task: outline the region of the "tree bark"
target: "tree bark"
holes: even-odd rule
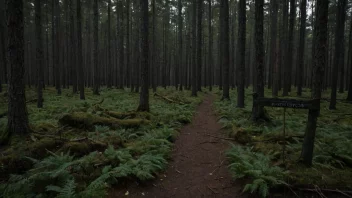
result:
[[[37,107],[42,109],[43,105],[43,90],[42,92],[44,81],[44,75],[43,66],[44,62],[43,49],[42,35],[41,10],[41,0],[35,0],[35,25],[36,45],[36,55],[37,75],[37,96],[38,98],[37,103]]]
[[[61,87],[60,60],[60,37],[59,33],[60,19],[60,7],[59,0],[53,0],[53,23],[52,21],[53,27],[53,47],[52,45],[53,51],[53,65],[55,72],[55,85],[57,92],[58,95],[61,95]]]
[[[209,45],[208,62],[208,69],[209,69],[208,73],[209,91],[212,91],[212,87],[213,81],[212,82],[213,70],[213,42],[212,25],[212,4],[211,0],[208,0],[208,13],[209,17],[208,21],[209,35]]]
[[[93,23],[94,28],[93,33],[93,42],[94,40],[93,55],[94,73],[94,85],[93,94],[95,95],[99,95],[100,83],[100,74],[98,66],[99,62],[98,63],[99,49],[99,38],[98,36],[99,26],[98,22],[99,20],[98,1],[99,0],[94,0],[93,5],[93,10],[94,16]]]
[[[220,47],[222,47],[222,53],[221,55],[223,67],[223,93],[222,100],[230,100],[229,91],[230,86],[229,81],[229,9],[228,0],[221,0],[221,4],[220,6],[222,19],[222,26],[219,28],[222,28],[221,33],[222,33],[221,40],[222,38]]]
[[[297,62],[298,60],[297,75],[298,79],[297,80],[297,95],[300,96],[302,95],[303,77],[302,72],[303,74],[304,60],[305,49],[306,27],[306,8],[307,2],[306,0],[302,0],[301,3],[300,7],[301,13],[300,35],[299,48]]]
[[[333,110],[336,109],[337,86],[338,76],[338,72],[340,67],[343,67],[343,60],[344,58],[341,53],[344,48],[344,31],[346,14],[346,10],[347,0],[339,0],[338,3],[338,7],[336,15],[336,22],[335,43],[335,54],[334,58],[332,75],[331,90],[331,98],[330,102],[329,109]]]
[[[203,3],[203,0],[197,0],[197,53],[197,90],[200,91],[201,91],[201,86],[202,86],[201,82],[202,72],[201,74],[202,68],[202,31],[203,33],[202,24],[202,17],[203,11],[202,7]]]
[[[269,73],[268,86],[269,90],[272,84],[273,83],[272,89],[273,97],[275,97],[275,94],[273,93],[277,92],[278,86],[275,82],[274,84],[274,80],[272,80],[277,78],[276,75],[272,75],[272,73],[277,73],[276,63],[277,45],[277,26],[278,8],[278,4],[277,0],[272,0],[270,1],[271,9],[271,27],[270,33],[271,31],[270,40],[270,46],[269,65]]]
[[[256,91],[259,97],[264,97],[264,70],[263,72],[264,66],[264,32],[264,10],[263,8],[264,4],[264,0],[256,0],[255,3],[255,49],[256,79]],[[252,119],[255,121],[260,120],[258,119],[264,118],[264,110],[263,106],[255,105],[254,101],[253,100]]]
[[[324,75],[324,69],[326,65],[326,57],[327,36],[328,30],[327,26],[328,20],[328,6],[329,0],[318,0],[316,6],[316,25],[315,36],[316,40],[315,49],[313,71],[313,75],[312,98],[320,100],[321,98],[321,92]],[[302,149],[301,158],[303,163],[308,166],[312,165],[315,136],[317,122],[317,118],[319,115],[319,111],[313,110],[309,110],[308,119]]]
[[[197,42],[196,37],[196,30],[197,32],[196,25],[197,7],[197,1],[199,0],[193,0],[192,20],[192,66],[191,64],[192,70],[192,92],[191,96],[196,97],[197,95],[197,73],[196,50],[196,46]]]
[[[6,142],[11,135],[16,134],[28,134],[30,131],[28,123],[28,115],[27,111],[26,102],[24,80],[24,75],[25,71],[24,66],[24,25],[23,4],[23,0],[8,0],[6,3],[7,27],[7,40],[7,59],[9,68],[8,95],[8,131],[7,135],[3,136],[1,142]]]
[[[138,111],[149,111],[149,39],[149,19],[148,4],[148,0],[141,0],[141,5],[142,21],[141,28],[142,42],[141,40],[142,46],[142,54],[141,52],[142,65],[141,84],[140,101],[138,109]]]
[[[84,83],[84,71],[82,63],[83,62],[82,45],[82,25],[81,20],[82,22],[81,5],[81,0],[77,0],[77,43],[77,66],[78,72],[77,76],[78,80],[78,87],[80,94],[80,98],[81,100],[85,100]]]
[[[237,77],[236,79],[238,80],[237,85],[238,83],[237,92],[238,96],[237,105],[238,108],[244,108],[244,102],[245,88],[244,90],[245,84],[245,52],[246,46],[245,48],[246,42],[246,1],[244,0],[239,0],[238,13],[238,57],[237,55],[238,60],[237,69],[238,67]]]

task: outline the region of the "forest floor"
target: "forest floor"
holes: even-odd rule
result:
[[[215,95],[207,95],[202,103],[197,109],[196,113],[191,123],[182,128],[173,150],[171,160],[166,171],[158,176],[157,180],[143,184],[135,182],[127,184],[116,189],[112,189],[110,193],[110,197],[119,197],[129,195],[128,197],[220,197],[241,197],[242,185],[236,184],[230,174],[227,167],[228,163],[226,159],[226,152],[230,147],[229,143],[226,139],[225,135],[221,130],[222,126],[218,122],[213,107],[213,103],[215,99]]]

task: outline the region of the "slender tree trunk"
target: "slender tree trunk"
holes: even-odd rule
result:
[[[257,95],[260,97],[264,97],[264,43],[264,23],[264,12],[263,8],[264,4],[264,0],[256,0],[255,3],[255,53],[256,75],[256,85],[255,83]],[[264,118],[264,110],[263,106],[255,105],[254,101],[253,100],[252,119],[255,120],[255,121],[259,119]]]
[[[130,61],[131,63],[130,53],[131,55],[130,44],[130,0],[127,0],[126,3],[127,3],[126,8],[126,31],[127,29],[126,36],[126,59],[127,57],[126,64],[126,84],[128,88],[130,87],[131,83],[131,77],[130,79],[131,74],[130,72],[131,66]]]
[[[318,0],[316,7],[316,28],[315,35],[316,40],[314,61],[313,72],[312,98],[320,100],[321,96],[322,85],[324,74],[324,69],[326,65],[326,50],[328,30],[327,26],[328,20],[328,0]],[[310,110],[308,116],[308,120],[306,128],[305,135],[303,143],[301,157],[305,165],[311,166],[312,164],[314,145],[317,120],[319,114],[319,110]]]
[[[269,75],[268,86],[269,90],[273,81],[272,79],[276,79],[276,76],[271,74],[273,73],[271,72],[275,73],[277,72],[275,67],[276,63],[276,59],[277,49],[276,50],[277,44],[277,32],[278,4],[277,0],[271,0],[270,4],[271,6],[271,27],[270,33],[271,31],[270,40],[270,46],[269,65]],[[278,88],[277,84],[273,84],[273,89],[272,93],[277,92],[277,88]],[[274,97],[275,97],[274,93],[273,96]]]
[[[98,23],[99,19],[98,0],[94,0],[93,7],[94,17],[93,21],[94,25],[93,38],[94,42],[93,51],[93,55],[94,73],[94,85],[93,94],[95,95],[99,95],[100,83],[100,74],[98,66],[99,66],[98,58],[99,54],[99,36],[98,38],[99,25]]]
[[[142,22],[141,26],[142,44],[142,54],[141,52],[142,66],[141,85],[140,101],[138,109],[138,111],[149,111],[149,39],[149,19],[148,4],[148,0],[141,0],[141,4]]]
[[[152,63],[151,67],[152,71],[151,70],[152,76],[152,84],[153,92],[155,93],[157,90],[157,81],[159,73],[159,71],[156,66],[156,52],[154,51],[158,50],[156,48],[156,25],[157,27],[156,20],[156,0],[152,0],[152,21],[153,25],[152,30],[152,49],[151,56],[152,54],[152,59],[151,63]]]
[[[78,80],[78,87],[80,94],[80,98],[81,100],[85,100],[84,85],[84,71],[82,63],[83,62],[82,45],[82,25],[81,20],[82,22],[81,5],[81,0],[77,0],[77,42],[77,62],[78,76],[77,74]]]
[[[117,2],[117,14],[118,20],[117,18],[118,24],[118,34],[119,40],[118,38],[119,48],[118,46],[119,52],[119,72],[120,70],[119,79],[119,88],[122,89],[123,89],[124,85],[124,58],[125,54],[124,47],[124,26],[123,28],[124,21],[123,2],[124,1],[120,0],[118,1]]]
[[[202,38],[202,17],[203,11],[202,7],[203,3],[203,0],[197,0],[197,53],[197,90],[200,91],[201,91],[201,86],[202,86],[201,82],[202,76]]]
[[[176,87],[177,87],[178,82],[180,86],[179,88],[181,92],[183,88],[182,75],[183,77],[183,39],[182,35],[183,31],[183,27],[182,8],[182,0],[178,0],[178,45],[178,61],[177,70],[176,75],[177,73],[176,80]]]
[[[349,42],[349,48],[348,55],[349,59],[348,64],[347,66],[351,68],[349,70],[349,78],[345,79],[349,81],[348,90],[348,95],[346,100],[348,101],[352,101],[352,20],[350,21],[350,25]]]
[[[25,74],[24,65],[24,25],[23,4],[23,0],[11,0],[6,2],[7,29],[8,33],[7,40],[8,38],[7,47],[7,58],[9,69],[8,94],[8,132],[1,135],[0,144],[7,143],[9,137],[14,134],[28,134],[30,131],[28,123],[28,117],[26,103],[24,80],[24,72]]]
[[[223,67],[223,93],[222,100],[230,100],[229,91],[230,86],[229,81],[229,9],[228,0],[221,0],[221,4],[220,6],[222,18],[221,20],[223,21],[222,24],[222,29],[221,34],[222,32],[221,41],[222,53],[221,55]]]
[[[213,69],[213,42],[212,25],[212,4],[211,0],[208,0],[208,7],[209,17],[208,21],[209,35],[209,45],[208,62],[208,66],[209,70],[208,73],[209,91],[212,91],[212,87],[213,83],[212,79]]]
[[[44,74],[43,67],[44,63],[43,48],[42,35],[41,10],[41,0],[35,0],[35,25],[36,45],[36,60],[38,80],[37,85],[37,92],[38,98],[37,105],[38,109],[43,107],[43,90],[42,92],[44,81]]]
[[[7,66],[6,53],[5,34],[6,30],[5,17],[5,4],[4,0],[1,0],[1,4],[0,4],[2,8],[0,8],[0,44],[1,50],[0,48],[1,54],[1,63],[2,67],[0,67],[0,69],[2,72],[2,74],[0,76],[0,80],[2,80],[2,76],[1,76],[3,73],[3,82],[0,82],[0,89],[2,89],[2,83],[7,84],[8,80],[7,75]]]
[[[60,19],[60,7],[59,0],[53,0],[54,8],[53,13],[54,11],[53,26],[53,40],[54,38],[53,45],[53,63],[55,71],[55,84],[58,96],[59,95],[61,95],[61,87],[60,60],[60,37],[59,33]]]
[[[108,22],[107,20],[108,26],[107,34],[108,40],[107,45],[108,50],[107,67],[108,74],[107,75],[107,87],[110,88],[112,87],[112,71],[111,54],[111,0],[108,0]]]
[[[75,16],[74,15],[75,11],[73,2],[70,0],[68,1],[69,13],[69,35],[70,41],[68,47],[67,45],[67,49],[68,53],[65,53],[69,56],[66,58],[70,57],[68,62],[69,64],[70,71],[71,77],[72,78],[67,80],[69,81],[70,79],[72,81],[72,90],[74,94],[77,93],[77,71],[76,69],[77,65],[78,61],[77,63],[76,46],[77,48],[76,42],[75,27],[74,20]]]
[[[307,2],[306,0],[302,0],[301,3],[300,7],[301,13],[300,35],[299,48],[297,61],[298,61],[297,73],[298,78],[297,87],[297,95],[300,96],[302,95],[303,77],[302,73],[303,73],[304,62],[305,46],[306,25],[306,8]]]
[[[192,96],[195,97],[197,96],[197,72],[196,65],[197,67],[196,60],[196,30],[197,32],[196,25],[197,7],[197,1],[199,0],[193,0],[192,20],[192,66],[191,64],[192,70]]]
[[[239,0],[238,13],[238,57],[237,55],[238,60],[237,69],[238,67],[237,77],[236,79],[238,80],[237,85],[238,83],[237,92],[238,96],[237,103],[237,107],[240,108],[244,108],[244,102],[245,88],[244,90],[245,84],[245,52],[246,46],[245,48],[246,42],[246,1],[244,0]]]
[[[347,0],[339,0],[338,3],[338,9],[336,15],[336,23],[335,44],[335,53],[333,65],[332,82],[331,89],[332,89],[331,93],[331,97],[329,109],[336,109],[337,84],[338,76],[338,71],[340,67],[343,67],[343,58],[344,58],[341,53],[344,48],[344,31],[346,14],[346,10]]]

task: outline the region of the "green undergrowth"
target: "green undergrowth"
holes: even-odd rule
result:
[[[352,114],[352,104],[348,103],[343,100],[339,100],[337,104],[337,110],[328,110],[329,102],[325,100],[321,100],[321,112],[318,122],[315,143],[313,165],[311,168],[306,167],[299,163],[303,138],[307,120],[308,110],[286,109],[286,138],[283,140],[284,108],[278,108],[266,107],[265,111],[269,115],[271,122],[252,123],[251,119],[252,103],[252,90],[246,89],[245,108],[241,109],[237,108],[237,95],[236,90],[231,90],[231,101],[221,101],[221,90],[215,90],[214,93],[219,97],[215,104],[219,117],[219,121],[223,126],[229,137],[234,138],[237,143],[228,153],[229,160],[231,164],[230,169],[235,178],[249,178],[252,182],[245,186],[244,191],[258,192],[265,197],[268,193],[267,189],[283,186],[318,186],[322,188],[339,188],[341,189],[352,188]],[[305,89],[302,97],[297,99],[308,99],[310,95],[309,89]],[[330,91],[325,91],[322,98],[329,98]],[[345,99],[347,94],[338,94],[338,99]],[[266,89],[265,96],[271,98],[271,92]],[[285,162],[283,162],[283,147],[285,144]],[[294,94],[287,98],[297,98]]]
[[[71,93],[71,90],[63,90],[62,96],[57,96],[54,88],[47,88],[44,92],[44,109],[37,109],[35,103],[28,102],[28,109],[30,125],[33,132],[27,137],[13,136],[8,146],[0,148],[0,197],[102,197],[106,194],[109,187],[125,180],[134,180],[143,181],[152,179],[162,170],[166,167],[171,151],[173,143],[181,126],[191,121],[195,108],[202,101],[202,96],[193,99],[189,91],[178,92],[171,88],[158,90],[158,94],[179,102],[175,103],[170,103],[159,97],[150,96],[150,113],[135,112],[139,101],[139,94],[130,92],[129,90],[103,89],[100,96],[94,96],[91,90],[86,89],[86,101],[79,100],[79,96]],[[0,119],[0,134],[5,132],[7,120],[6,116]],[[36,97],[35,90],[27,89],[27,101]],[[4,105],[0,105],[0,112],[6,111],[6,96],[0,100]]]

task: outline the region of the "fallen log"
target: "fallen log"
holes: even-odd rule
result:
[[[146,119],[150,120],[150,114],[147,112],[120,112],[110,111],[106,111],[103,113],[111,117],[118,119],[124,119],[139,118]]]
[[[167,96],[163,96],[157,93],[154,93],[154,96],[156,96],[164,100],[169,103],[174,103],[182,105],[185,103],[177,101],[176,101],[166,97]]]
[[[64,125],[65,125],[76,128],[82,128],[91,130],[95,130],[94,129],[96,125],[107,126],[113,128],[117,128],[121,127],[126,128],[131,128],[138,127],[142,125],[145,125],[150,123],[150,121],[145,119],[130,119],[122,120],[111,117],[102,117],[98,115],[82,112],[73,112],[73,113],[62,116],[59,120],[59,124]]]

